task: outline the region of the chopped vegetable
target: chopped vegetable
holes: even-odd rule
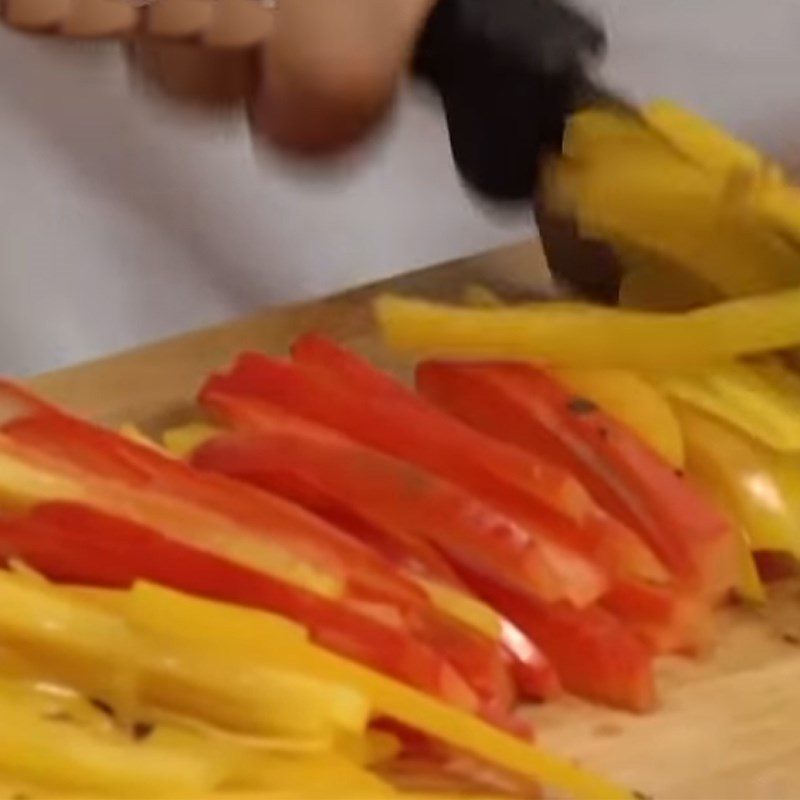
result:
[[[521,524],[452,484],[403,461],[392,458],[327,429],[264,404],[241,398],[209,395],[205,404],[242,432],[216,438],[203,446],[194,454],[193,463],[281,492],[288,474],[359,514],[377,528],[399,538],[421,539],[434,545],[460,570],[479,570],[499,580],[512,582],[549,600],[567,596],[579,601],[582,597],[569,591],[570,574],[560,570],[566,558],[534,527]]]
[[[329,426],[365,443],[442,475],[477,492],[500,481],[514,485],[537,503],[570,517],[579,518],[591,507],[591,499],[571,476],[539,460],[498,444],[439,412],[381,373],[374,377],[362,376],[356,384],[352,376],[345,382],[335,370],[324,371],[322,365],[291,364],[256,353],[246,353],[239,357],[228,373],[212,375],[201,392],[201,401],[214,394],[229,394],[255,397],[296,414]],[[364,396],[367,380],[383,388]]]
[[[684,463],[684,450],[680,426],[667,400],[651,383],[634,373],[618,369],[597,369],[556,367],[552,369],[553,375],[576,394],[590,400],[632,431],[674,468],[681,468]]]
[[[656,376],[658,383],[666,393],[737,428],[773,450],[800,453],[800,417],[797,394],[792,391],[786,391],[775,381],[744,364],[732,363],[708,367],[697,373]]]
[[[544,182],[552,202],[575,215],[583,235],[605,240],[623,251],[631,246],[664,259],[670,276],[674,269],[700,278],[715,289],[718,296],[756,294],[793,286],[797,284],[797,244],[800,239],[800,192],[786,182],[779,169],[751,148],[736,141],[703,120],[671,104],[661,103],[643,108],[644,122],[636,117],[604,109],[591,109],[571,117],[563,147],[570,158],[553,160]]]
[[[719,597],[732,586],[735,570],[735,542],[725,520],[702,494],[625,428],[589,401],[571,394],[544,371],[529,365],[502,363],[467,364],[425,361],[417,369],[417,383],[426,396],[479,429],[542,455],[576,475],[608,511],[631,526],[678,579],[712,597]],[[652,551],[633,540],[611,537],[601,544],[608,548],[607,560],[623,577],[648,578],[653,574],[646,560]]]
[[[463,658],[462,645],[477,658],[470,632],[451,631],[447,638],[442,639],[444,621],[436,613],[425,592],[365,546],[352,541],[344,533],[290,504],[221,477],[195,471],[186,465],[50,409],[44,411],[34,402],[29,416],[19,414],[4,426],[13,439],[0,442],[5,449],[29,459],[34,450],[47,452],[46,464],[85,475],[82,484],[96,487],[83,501],[102,510],[124,509],[131,522],[148,527],[173,540],[267,572],[273,548],[271,540],[275,534],[301,556],[321,557],[319,564],[332,572],[311,573],[328,581],[343,569],[351,575],[337,597],[321,592],[338,604],[311,603],[304,594],[278,592],[282,614],[290,608],[304,620],[317,618],[311,629],[317,640],[366,660],[370,663],[471,708],[477,699],[454,668],[434,648],[445,647],[453,658]],[[304,588],[306,561],[274,570],[273,575],[296,574],[298,588]],[[24,407],[28,396],[9,385],[5,393]],[[261,593],[258,605],[276,602],[274,592]],[[505,684],[501,668],[494,667],[499,685]],[[320,594],[316,581],[307,588]],[[348,636],[348,630],[360,628],[361,633]],[[39,502],[48,502],[46,492],[39,495]]]
[[[677,404],[676,409],[683,428],[687,446],[687,466],[690,472],[726,501],[734,511],[753,551],[783,551],[800,559],[800,464],[794,461],[783,460],[743,434],[683,404]]]
[[[502,614],[512,620],[539,645],[555,666],[562,682],[567,689],[584,697],[637,712],[653,710],[656,701],[651,652],[610,613],[599,607],[577,609],[566,604],[547,604],[522,596],[510,589],[475,584],[476,591]]]
[[[138,578],[146,578],[199,594],[280,613],[306,626],[312,638],[323,644],[457,702],[474,703],[474,698],[445,660],[406,630],[395,628],[343,604],[281,582],[265,574],[172,540],[154,530],[76,505],[48,504],[39,507],[30,517],[0,519],[0,552],[5,557],[22,558],[55,579],[127,588]]]
[[[363,699],[355,690],[252,662],[231,661],[227,652],[209,650],[200,660],[178,640],[154,649],[146,639],[137,638],[117,614],[80,601],[54,588],[0,571],[0,629],[4,638],[35,659],[40,659],[54,678],[64,680],[116,707],[129,705],[137,694],[154,706],[189,714],[233,730],[279,735],[316,737],[339,729],[354,732],[363,731],[369,710]],[[302,646],[302,639],[281,641],[282,650]]]
[[[207,793],[234,776],[236,764],[234,757],[222,747],[215,748],[198,737],[187,734],[174,734],[167,739],[152,737],[142,742],[104,736],[74,724],[64,724],[70,720],[52,713],[43,715],[12,692],[2,690],[0,694],[0,769],[7,775],[36,782],[50,790],[98,793],[117,797],[156,798],[196,797]]]
[[[390,346],[426,355],[527,360],[540,360],[561,366],[624,367],[635,369],[679,368],[790,347],[800,343],[800,288],[751,298],[731,300],[697,310],[680,313],[657,313],[545,303],[538,307],[491,309],[469,309],[391,296],[380,297],[376,305],[378,320]]]
[[[660,392],[647,381],[633,372],[619,369],[606,369],[578,368],[564,366],[551,368],[556,377],[579,395],[591,400],[632,430],[675,468],[683,467],[684,458],[683,445],[680,427],[667,401]],[[501,308],[506,305],[488,290],[481,286],[469,286],[465,292],[465,305],[481,308]]]
[[[270,649],[268,632],[261,630],[256,617],[248,617],[254,625],[253,634],[246,639],[230,640],[224,637],[225,627],[218,631],[199,626],[191,628],[191,635],[206,640],[208,646],[219,647],[224,642],[226,651],[232,654],[240,653],[243,646],[246,658],[259,657],[261,653],[278,667],[290,668],[356,687],[370,698],[374,709],[412,727],[522,776],[537,778],[546,784],[570,793],[578,800],[630,798],[630,793],[569,763],[507,735],[471,716],[358,665],[310,645],[302,652]],[[164,619],[176,619],[176,615],[163,613],[164,603],[194,604],[199,619],[214,603],[193,598],[164,594],[162,602],[154,602],[154,596],[149,605],[139,605],[141,596],[133,592],[133,612],[139,625],[146,626],[151,623],[164,633]],[[219,614],[239,615],[240,610],[229,606],[217,606]],[[186,627],[179,625],[175,635],[181,635]]]

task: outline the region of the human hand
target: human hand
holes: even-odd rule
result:
[[[196,43],[145,37],[138,38],[129,48],[134,69],[172,95],[202,103],[246,102],[254,132],[282,149],[305,153],[325,153],[341,149],[366,134],[387,110],[412,57],[415,42],[436,0],[279,0],[272,12],[260,8],[261,28],[257,33],[241,28],[247,23],[239,20],[239,31],[229,27],[224,48],[207,46],[207,39],[220,38],[213,32]],[[252,38],[258,38],[258,46],[240,46]],[[164,9],[174,0],[155,0]],[[264,13],[270,17],[264,25]]]
[[[411,60],[416,40],[436,0],[279,0],[272,37],[261,52],[258,76],[251,117],[255,128],[279,146],[302,151],[327,151],[347,145],[365,133],[385,112]]]

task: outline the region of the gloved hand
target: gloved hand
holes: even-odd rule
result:
[[[482,194],[496,200],[530,200],[541,155],[548,150],[560,151],[565,119],[580,99],[589,62],[602,54],[605,42],[602,30],[571,7],[556,0],[439,0],[429,19],[417,47],[414,65],[416,73],[432,83],[442,96],[455,161],[464,180]]]

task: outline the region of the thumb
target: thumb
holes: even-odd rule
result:
[[[344,147],[364,134],[385,112],[410,61],[416,40],[436,0],[279,0],[273,33],[268,46],[263,49],[260,82],[252,111],[254,125],[278,146],[305,152],[322,152]]]

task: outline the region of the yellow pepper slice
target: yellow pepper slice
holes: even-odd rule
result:
[[[679,468],[684,463],[683,441],[680,426],[667,400],[651,383],[634,373],[626,370],[556,367],[551,370],[558,379],[576,393],[590,400],[633,431],[674,467]]]
[[[160,707],[187,714],[236,731],[315,738],[340,730],[361,734],[368,720],[369,705],[357,690],[334,683],[322,676],[309,676],[254,661],[241,648],[236,659],[212,640],[200,654],[185,631],[189,623],[214,630],[211,610],[206,618],[192,620],[169,616],[168,606],[146,632],[139,631],[111,611],[79,599],[63,590],[0,570],[0,637],[45,665],[54,676],[119,706],[133,706],[135,692],[148,707]],[[282,619],[265,614],[271,646],[289,650],[293,642],[303,642],[303,634]],[[245,610],[231,621],[226,641],[243,636],[241,629],[251,627],[248,615],[256,613]],[[158,625],[185,632],[167,642],[158,636]],[[142,593],[146,603],[149,589]]]
[[[204,794],[223,783],[233,771],[234,764],[225,748],[217,749],[189,734],[164,742],[155,737],[136,742],[121,736],[115,737],[79,724],[69,724],[68,709],[61,713],[42,713],[46,709],[18,690],[5,686],[0,691],[0,768],[6,775],[31,781],[53,790],[97,793],[121,797],[179,798]]]
[[[355,687],[369,698],[375,713],[387,715],[494,764],[568,792],[578,800],[632,800],[630,792],[565,760],[525,743],[470,715],[367,668],[307,643],[294,647],[273,647],[270,642],[270,620],[261,625],[257,614],[248,614],[246,623],[252,625],[252,635],[243,638],[244,621],[230,627],[240,632],[235,636],[225,637],[225,629],[209,629],[177,624],[183,614],[202,618],[206,612],[216,608],[215,614],[218,621],[227,613],[233,619],[242,612],[239,608],[164,591],[159,602],[151,589],[145,603],[135,587],[131,595],[130,615],[138,628],[146,630],[149,626],[166,636],[164,620],[176,620],[175,638],[190,635],[199,643],[207,637],[206,646],[223,649],[231,656],[239,655],[306,674],[320,676]],[[165,610],[174,604],[174,612]]]
[[[574,115],[567,128],[564,148],[569,158],[553,160],[543,182],[552,206],[575,215],[582,233],[608,241],[623,252],[623,262],[637,271],[637,263],[630,264],[626,250],[633,249],[658,256],[682,273],[699,277],[720,295],[754,294],[797,285],[800,236],[800,191],[786,183],[780,169],[754,150],[692,113],[673,104],[661,102],[643,108],[643,120],[608,109],[593,109]]]
[[[756,440],[777,451],[800,452],[800,411],[796,397],[789,396],[774,383],[764,379],[758,372],[746,365],[733,362],[707,368],[696,373],[671,375],[656,378],[658,385],[668,394],[713,416],[744,432]]]
[[[500,640],[502,632],[502,621],[498,614],[489,606],[478,599],[456,589],[434,581],[418,578],[414,579],[423,587],[436,607],[470,627],[495,640]]]
[[[632,368],[642,370],[680,368],[788,347],[800,343],[800,288],[759,297],[731,300],[694,311],[675,313],[654,313],[554,303],[518,308],[484,309],[465,308],[387,295],[376,301],[376,314],[385,339],[395,348],[428,355],[480,357],[523,360],[539,360],[555,365]]]
[[[707,120],[670,101],[661,99],[651,102],[643,110],[644,117],[655,132],[659,133],[680,152],[703,170],[728,174],[736,172],[744,172],[757,176],[764,174],[771,167],[766,158],[753,147],[734,138]]]
[[[207,423],[195,422],[167,430],[162,435],[162,440],[165,448],[174,455],[183,458],[187,457],[204,442],[219,434],[220,429]]]
[[[775,470],[776,461],[772,453],[745,435],[683,404],[676,404],[676,412],[681,423],[686,443],[688,470],[720,497],[726,498],[726,506],[732,509],[747,535],[751,549],[786,552],[800,558],[800,518],[797,513],[798,498],[791,495],[800,490],[800,483],[793,485],[788,482],[787,476]]]
[[[139,445],[155,450],[163,455],[166,451],[155,441],[148,436],[137,426],[129,422],[121,425],[118,432],[122,436]]]
[[[649,382],[632,372],[624,370],[563,367],[557,367],[550,369],[558,379],[576,393],[590,400],[635,432],[670,464],[677,468],[682,467],[684,458],[682,437],[678,423],[665,397]],[[465,305],[476,308],[502,308],[507,305],[488,289],[480,285],[467,285],[463,297]]]

